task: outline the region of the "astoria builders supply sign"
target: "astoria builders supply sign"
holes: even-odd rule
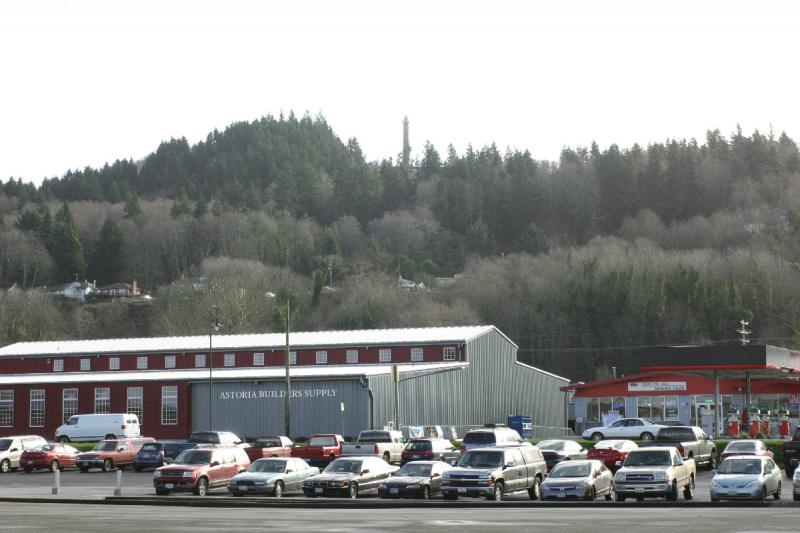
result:
[[[263,390],[229,391],[224,391],[219,394],[219,400],[250,400],[271,399],[286,398],[286,393],[285,389],[273,390]],[[293,389],[291,392],[291,398],[331,398],[336,397],[337,389]]]

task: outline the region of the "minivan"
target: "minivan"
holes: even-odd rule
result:
[[[20,465],[20,458],[23,452],[29,451],[48,443],[43,437],[34,435],[27,435],[23,436],[13,436],[0,438],[0,472],[6,473],[13,469],[17,469]]]
[[[105,439],[110,439],[132,437],[141,437],[140,427],[137,415],[116,413],[118,414],[81,414],[70,417],[67,422],[57,428],[54,436],[57,442],[88,441],[99,441]]]

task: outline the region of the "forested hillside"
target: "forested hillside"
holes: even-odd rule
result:
[[[120,160],[98,169],[72,170],[37,187],[12,179],[1,185],[0,284],[5,289],[0,302],[0,344],[21,340],[203,333],[211,304],[220,306],[226,333],[281,329],[275,301],[263,297],[266,290],[294,300],[294,329],[385,327],[493,322],[520,344],[522,359],[576,380],[605,375],[612,364],[631,372],[630,347],[650,344],[718,341],[733,338],[739,318],[750,318],[757,339],[788,346],[800,347],[800,277],[797,267],[800,220],[800,152],[789,136],[709,132],[703,142],[671,140],[649,146],[565,148],[558,162],[536,161],[529,152],[502,151],[493,145],[459,154],[451,147],[442,153],[430,144],[408,166],[394,160],[366,161],[356,140],[341,141],[323,118],[287,116],[235,124],[193,146],[184,139],[166,141],[141,161]],[[77,279],[97,280],[98,285],[133,280],[154,296],[153,301],[69,304],[32,289]],[[424,282],[430,291],[406,293],[397,288],[397,276]],[[203,276],[206,286],[199,289],[190,282]]]

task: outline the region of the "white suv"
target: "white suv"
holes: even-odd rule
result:
[[[13,469],[19,468],[19,462],[21,454],[25,451],[31,450],[48,443],[43,437],[31,435],[25,436],[15,436],[0,438],[0,472],[6,473]]]

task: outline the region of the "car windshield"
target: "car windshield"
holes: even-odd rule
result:
[[[424,451],[431,450],[432,446],[431,442],[426,440],[421,440],[417,441],[410,441],[406,446],[406,450],[420,451]]]
[[[671,465],[670,453],[667,451],[641,451],[637,452],[631,452],[625,461],[624,466],[632,467],[641,466],[666,466]]]
[[[310,446],[336,446],[336,441],[334,437],[310,437],[308,444]]]
[[[466,444],[495,444],[496,440],[494,433],[490,432],[468,432],[465,436],[463,442]]]
[[[721,464],[718,471],[719,474],[748,474],[755,475],[761,473],[761,460],[736,460],[726,459]]]
[[[462,457],[458,464],[459,466],[464,467],[490,468],[502,466],[504,456],[503,452],[485,451],[467,451]]]
[[[182,452],[176,457],[174,462],[178,464],[199,465],[210,463],[212,452],[211,450],[187,450]]]
[[[559,451],[564,449],[565,445],[565,441],[555,440],[548,440],[544,441],[540,441],[536,446],[542,450]]]
[[[57,445],[52,443],[48,443],[48,444],[41,445],[33,449],[32,451],[43,452],[50,451],[56,448]]]
[[[92,450],[99,451],[112,451],[116,449],[118,445],[117,441],[108,440],[106,441],[100,441]]]
[[[286,468],[286,460],[256,460],[247,470],[248,472],[265,473],[283,473]]]
[[[391,435],[385,432],[362,432],[359,436],[357,440],[358,443],[386,443],[392,441]]]
[[[567,463],[558,465],[549,473],[549,478],[582,478],[590,476],[591,464],[579,464],[575,465]]]
[[[732,442],[726,447],[724,451],[729,452],[740,452],[749,451],[747,452],[755,451],[756,447],[756,442]]]
[[[256,440],[256,447],[281,447],[281,443],[280,439],[272,438],[260,438]]]
[[[688,428],[668,428],[661,429],[658,434],[658,440],[690,441],[696,440],[696,437],[692,429]]]
[[[220,438],[218,434],[211,432],[198,432],[192,434],[188,442],[196,443],[207,444],[220,444]]]
[[[429,464],[421,464],[407,463],[394,473],[395,476],[424,477],[430,476],[433,465]]]
[[[159,451],[163,448],[163,444],[159,443],[147,443],[142,446],[141,450],[144,451]]]
[[[362,461],[344,460],[339,459],[334,461],[324,469],[324,473],[360,473],[361,469]]]

